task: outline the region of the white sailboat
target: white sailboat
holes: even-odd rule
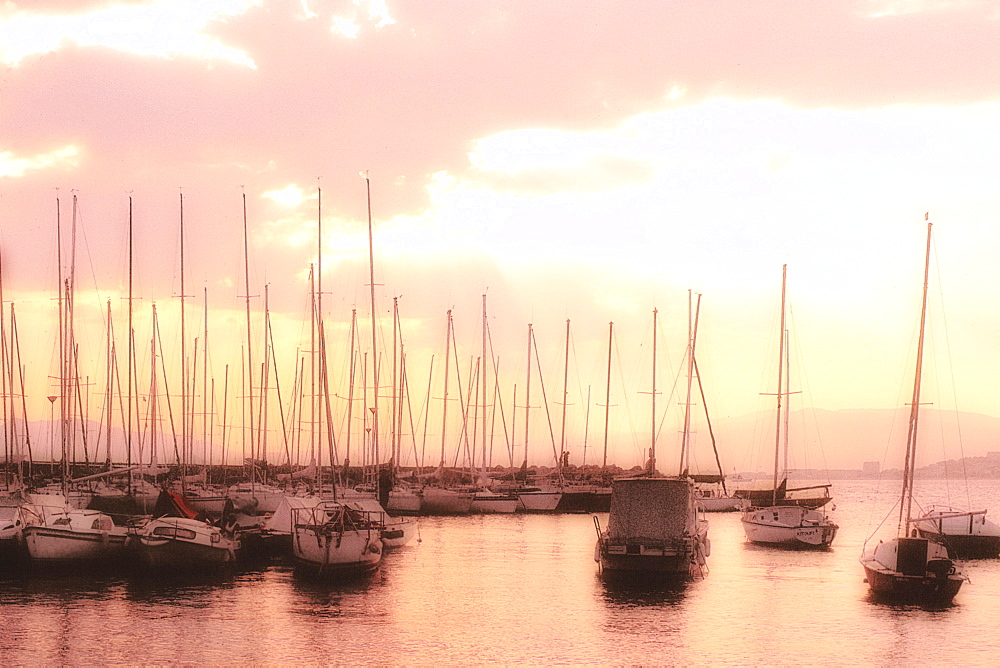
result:
[[[381,562],[383,550],[382,533],[385,527],[382,522],[383,512],[374,513],[358,509],[337,498],[337,482],[333,479],[332,498],[290,504],[292,556],[299,571],[321,577],[340,577],[365,574],[377,570]],[[325,357],[325,335],[322,309],[318,307],[315,312],[314,325],[317,331],[321,353],[319,370],[321,395],[325,402],[329,398]],[[374,301],[374,280],[372,276],[372,340],[374,349],[376,339]],[[378,405],[373,408],[373,439],[377,444]],[[331,469],[334,464],[331,432],[327,432]],[[370,198],[369,193],[369,228],[371,231]],[[323,465],[320,456],[319,467],[321,478]],[[374,385],[378,385],[376,370]],[[316,299],[323,293],[317,290]]]
[[[537,355],[532,324],[528,324],[528,346],[526,380],[526,391],[524,417],[524,442],[525,454],[521,469],[521,486],[515,490],[519,503],[519,510],[532,513],[547,512],[555,512],[562,498],[562,491],[559,486],[547,480],[543,481],[537,480],[529,482],[527,476],[527,467],[528,455],[531,384],[532,350],[535,349],[537,363]]]
[[[872,593],[882,598],[915,600],[923,602],[948,603],[954,598],[967,578],[959,571],[946,546],[918,533],[911,514],[913,500],[915,468],[927,303],[932,223],[928,223],[921,314],[913,391],[908,425],[897,537],[877,544],[870,548],[866,545],[860,560]]]
[[[751,507],[744,511],[741,520],[747,539],[753,543],[788,548],[827,548],[832,544],[839,527],[824,512],[795,504],[784,504],[778,497],[778,491],[783,486],[778,484],[779,470],[779,457],[784,443],[785,463],[785,479],[787,476],[788,440],[787,405],[783,414],[783,398],[789,391],[784,385],[787,368],[785,356],[787,351],[785,321],[787,265],[783,265],[782,276],[781,311],[777,403],[777,420],[775,450],[774,489],[770,504]]]
[[[653,312],[653,364],[651,445],[645,475],[617,478],[612,481],[610,511],[607,529],[602,532],[595,516],[598,537],[594,557],[604,574],[611,576],[650,576],[657,579],[683,579],[704,573],[710,551],[709,526],[697,507],[694,482],[686,474],[667,478],[656,471],[656,437],[657,433],[656,394],[656,330],[657,310]],[[688,454],[682,451],[681,462],[686,463]]]
[[[62,508],[45,513],[41,522],[24,527],[23,534],[29,557],[33,563],[51,564],[112,563],[122,560],[127,529],[115,526],[110,516],[98,511],[73,508],[67,502],[70,464],[69,439],[74,419],[78,385],[70,381],[75,375],[73,324],[74,271],[75,257],[71,254],[69,275],[63,278],[62,253],[62,238],[57,199],[57,245],[59,249],[58,263],[60,278],[59,320],[60,402],[61,496],[56,497],[65,504]],[[74,194],[73,218],[74,232],[76,221],[76,197]]]

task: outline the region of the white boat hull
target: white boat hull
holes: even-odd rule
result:
[[[839,527],[821,513],[798,506],[776,506],[767,508],[753,508],[745,511],[741,519],[747,539],[753,543],[767,545],[792,548],[817,549],[827,548],[832,544]]]
[[[70,510],[61,517],[52,517],[47,525],[31,525],[22,530],[29,557],[33,562],[53,564],[69,564],[84,562],[124,563],[125,545],[128,531],[123,527],[115,527],[109,516],[93,511]]]
[[[555,512],[558,506],[562,496],[561,492],[549,491],[531,491],[529,492],[518,492],[518,509],[524,512]]]
[[[489,493],[477,492],[473,500],[470,511],[474,514],[507,514],[516,512],[519,505],[519,498],[515,495],[508,495]]]
[[[292,541],[293,555],[297,565],[324,574],[360,574],[373,571],[379,567],[382,554],[382,540],[379,530],[349,530],[342,533],[325,532],[321,527],[297,527],[293,530]]]

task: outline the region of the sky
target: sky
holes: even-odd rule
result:
[[[678,448],[690,304],[699,296],[697,359],[709,412],[716,421],[774,409],[782,268],[786,264],[792,407],[831,410],[901,408],[911,397],[927,223],[934,222],[924,399],[936,405],[1000,418],[997,279],[1000,134],[1000,10],[990,3],[962,0],[821,2],[433,2],[268,0],[2,1],[0,5],[0,276],[9,339],[13,306],[28,420],[47,420],[58,406],[44,397],[59,395],[58,286],[72,269],[77,373],[91,420],[105,413],[108,305],[122,374],[132,303],[136,378],[145,412],[156,395],[161,416],[179,407],[187,356],[193,423],[214,421],[212,442],[247,443],[247,384],[268,388],[267,459],[280,460],[295,421],[301,361],[310,359],[310,266],[319,274],[338,454],[366,428],[360,369],[347,429],[352,310],[357,311],[357,365],[371,356],[368,195],[370,188],[380,403],[392,396],[393,302],[397,302],[408,389],[403,463],[460,459],[466,399],[482,350],[483,294],[492,344],[487,384],[494,464],[525,457],[525,396],[529,392],[527,455],[531,463],[550,464],[564,441],[574,463],[599,461],[607,419],[609,461],[626,467],[642,463],[656,423],[658,453],[673,459]],[[154,305],[160,329],[157,390],[149,373]],[[446,403],[444,363],[449,308],[455,325]],[[259,379],[265,337],[274,343],[267,381]],[[537,344],[528,380],[528,324]],[[851,444],[851,455],[863,457],[868,444]],[[207,309],[209,366],[203,367]]]

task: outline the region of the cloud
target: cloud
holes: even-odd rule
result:
[[[70,145],[59,149],[29,157],[19,157],[8,151],[0,151],[0,179],[7,177],[22,177],[27,173],[32,171],[45,170],[55,167],[63,170],[74,167],[79,163],[80,151],[76,146]]]
[[[130,54],[168,58],[187,57],[210,61],[219,60],[254,69],[253,60],[243,51],[225,45],[204,33],[204,28],[211,23],[244,13],[258,2],[254,0],[217,0],[210,2],[195,0],[159,0],[132,4],[117,3],[95,6],[72,13],[39,12],[36,5],[31,11],[19,10],[9,4],[6,12],[0,12],[0,62],[12,67],[20,65],[26,58],[55,52],[70,44],[86,47],[104,47]]]

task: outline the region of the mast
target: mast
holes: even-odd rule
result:
[[[392,388],[391,411],[392,417],[390,431],[391,436],[390,441],[391,448],[390,461],[395,469],[399,438],[397,416],[400,401],[398,402],[399,391],[398,387],[399,381],[398,375],[399,371],[397,364],[398,356],[399,323],[398,308],[398,296],[393,296],[393,342],[392,349],[393,353],[392,370]]]
[[[778,491],[778,478],[782,431],[782,396],[784,373],[785,340],[783,335],[785,327],[786,287],[787,263],[782,266],[782,281],[780,322],[779,351],[778,382],[777,393],[777,417],[775,447],[772,499],[772,505],[777,505]]]
[[[687,381],[683,431],[679,472],[682,476],[687,474],[689,470],[690,454],[690,448],[691,404],[694,374],[696,333],[697,329],[697,314],[692,312],[692,291],[689,289],[688,328],[689,338],[687,356]],[[697,298],[698,308],[700,308],[700,302],[701,294]]]
[[[247,450],[247,438],[250,438],[250,457],[251,461],[250,478],[251,487],[253,491],[256,478],[254,467],[255,452],[254,441],[256,434],[254,423],[253,376],[251,322],[248,256],[249,258],[246,193],[242,193],[243,211],[244,253],[244,273],[245,301],[247,344],[245,378],[245,386],[248,391],[247,395],[249,404],[245,412],[248,423],[244,425],[243,436],[243,445],[244,457]]]
[[[908,529],[911,517],[913,482],[913,478],[915,467],[919,412],[925,332],[927,299],[928,291],[932,223],[928,222],[921,310],[916,364],[910,414],[909,418],[900,515],[900,524],[902,529]]]
[[[208,384],[208,308],[207,285],[204,289],[204,311],[203,352],[202,371],[203,379],[202,423],[203,457],[207,470],[211,463],[212,453],[209,447],[210,435],[208,424],[209,415],[208,410],[209,382]],[[206,483],[208,482],[206,474]]]
[[[372,419],[373,465],[377,468],[379,461],[378,428],[378,391],[379,381],[378,366],[375,297],[373,234],[372,210],[371,204],[370,181],[366,170],[364,177],[366,183],[369,249],[370,307],[372,347],[373,400],[371,409]],[[377,489],[378,481],[377,474],[375,478]]]
[[[562,465],[567,457],[565,433],[566,425],[566,418],[568,402],[568,368],[569,354],[570,332],[570,320],[566,319],[566,333],[564,357],[564,379],[561,422],[560,451],[559,457],[557,461],[557,469],[561,469]]]
[[[350,336],[350,355],[347,416],[346,455],[344,465],[345,473],[350,464],[351,448],[351,437],[353,429],[353,407],[355,387],[356,369],[356,341],[357,309],[352,309]]]
[[[182,426],[181,450],[182,456],[181,466],[182,472],[182,490],[184,490],[185,478],[188,473],[187,465],[189,457],[189,430],[188,426],[189,404],[189,380],[187,371],[186,324],[185,318],[186,308],[186,298],[184,274],[184,232],[183,193],[180,193],[180,214],[179,225],[180,235],[179,239],[180,247],[180,299],[181,353],[181,366],[183,379],[181,392],[182,398],[181,418]]]
[[[608,354],[607,371],[606,396],[605,409],[604,434],[602,472],[606,473],[607,465],[608,435],[609,431],[610,396],[611,382],[612,352],[613,330],[613,322],[609,322]]]
[[[448,400],[449,372],[451,352],[452,316],[452,311],[450,308],[447,312],[445,363],[442,417],[441,451],[440,466],[443,474],[443,469],[445,464],[446,434],[446,427]]]
[[[65,423],[66,407],[66,368],[65,313],[66,309],[64,300],[62,250],[61,203],[57,195],[57,246],[58,300],[59,354],[59,392],[58,396],[60,400],[60,446],[62,493],[67,495],[65,462],[61,460],[65,457],[66,443],[66,427]]]
[[[317,333],[320,333],[320,345],[322,345],[321,325],[322,311],[322,257],[323,253],[322,224],[322,205],[321,188],[317,184],[317,270],[315,276],[315,290],[312,296],[311,303],[313,314],[313,326],[311,332],[312,343],[311,372],[312,396],[311,408],[312,414],[312,424],[311,445],[314,452],[319,449],[319,464],[317,468],[317,485],[322,496],[322,452],[319,439],[322,432],[323,416],[321,392],[317,392],[316,383],[317,374],[322,372],[322,355],[317,356]],[[334,464],[331,460],[331,481],[336,477],[333,473]],[[312,265],[310,271],[311,282],[313,280]]]
[[[786,328],[784,331],[785,355],[785,392],[788,397],[785,403],[784,420],[783,448],[784,452],[784,466],[783,464],[784,475],[787,479],[789,468],[789,436],[790,414],[790,399],[792,393],[790,387],[790,339],[789,332]]]
[[[656,469],[655,451],[656,437],[656,368],[657,346],[657,320],[658,310],[654,307],[653,316],[653,352],[652,375],[652,389],[651,396],[652,400],[651,421],[651,443],[648,467],[648,473],[653,474]]]
[[[137,402],[135,390],[136,380],[134,370],[135,351],[134,343],[133,306],[133,245],[134,241],[133,226],[133,211],[132,198],[130,195],[129,200],[128,240],[129,253],[128,264],[128,327],[127,336],[128,342],[127,351],[128,377],[127,384],[128,407],[127,414],[126,445],[126,466],[131,468],[133,426],[133,402]],[[129,481],[131,486],[132,475],[129,474]]]
[[[525,406],[524,431],[525,435],[524,444],[525,453],[524,462],[526,469],[528,456],[529,430],[530,400],[531,376],[531,351],[533,336],[531,323],[529,323],[528,328],[527,365]]]
[[[488,323],[487,316],[487,296],[484,292],[482,296],[483,307],[482,312],[482,358],[481,375],[482,425],[482,477],[486,479],[487,473],[487,432],[486,425],[487,397],[487,367],[486,363]]]
[[[111,471],[112,459],[112,444],[111,442],[112,434],[113,383],[114,363],[115,352],[114,347],[111,303],[110,298],[107,302],[107,344],[106,348],[107,358],[106,378],[107,394],[107,429],[106,433],[107,443],[107,451],[106,466]]]

